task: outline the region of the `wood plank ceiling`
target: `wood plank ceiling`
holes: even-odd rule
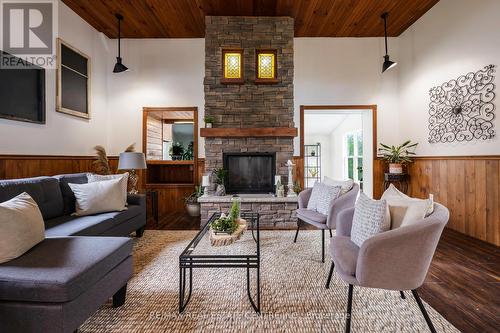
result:
[[[117,38],[117,25],[115,13],[123,14],[122,33],[123,38],[204,38],[204,16],[290,16],[295,18],[295,37],[383,37],[383,25],[380,16],[383,12],[389,12],[388,31],[389,36],[398,36],[440,0],[63,0],[63,2],[95,28],[111,38]]]

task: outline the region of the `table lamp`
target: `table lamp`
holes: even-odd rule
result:
[[[147,167],[145,157],[143,153],[137,152],[124,152],[120,154],[119,159],[118,170],[130,170],[129,180],[131,185],[130,194],[137,194],[138,192],[137,187],[138,177],[136,173],[136,170],[146,169]]]

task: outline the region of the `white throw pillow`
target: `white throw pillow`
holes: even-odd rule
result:
[[[45,228],[43,218],[39,208],[37,204],[30,195],[25,192],[13,198],[0,204],[0,233],[2,236],[0,243],[0,263],[7,262],[20,256],[37,244],[44,240],[45,236]]]
[[[387,203],[385,200],[376,200],[370,199],[362,191],[355,205],[355,208],[351,233],[351,240],[360,248],[365,240],[379,233],[384,232],[390,229],[390,215]]]
[[[328,215],[330,204],[333,200],[337,199],[340,194],[341,189],[340,186],[330,186],[317,182],[316,182],[313,188],[310,199],[308,203],[307,209],[316,211],[324,215]]]
[[[341,191],[340,195],[342,195],[346,193],[352,189],[354,182],[352,179],[342,180],[335,180],[330,178],[326,176],[324,176],[323,181],[323,183],[329,186],[339,186],[341,187]]]
[[[389,207],[391,218],[391,229],[395,229],[403,226],[410,225],[422,219],[433,212],[433,202],[429,199],[424,199],[412,198],[401,192],[392,184],[387,189],[380,198],[387,201]]]
[[[122,174],[108,175],[100,175],[89,173],[87,174],[87,178],[89,183],[101,181],[105,181],[109,180],[118,179],[122,180],[121,182],[122,188],[124,205],[126,206],[127,204],[127,195],[128,181],[129,173],[127,172]]]
[[[126,209],[123,200],[123,188],[122,183],[123,179],[116,179],[112,180],[102,181],[83,184],[68,184],[74,193],[76,200],[76,212],[72,215],[82,216],[114,211],[121,211]]]

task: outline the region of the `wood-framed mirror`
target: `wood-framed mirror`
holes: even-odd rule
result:
[[[169,185],[186,185],[190,184],[195,185],[196,181],[196,174],[198,159],[198,112],[197,107],[143,107],[143,148],[148,166],[146,184]]]

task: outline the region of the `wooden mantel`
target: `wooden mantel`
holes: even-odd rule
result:
[[[200,136],[203,137],[295,137],[299,134],[297,128],[279,127],[261,127],[257,128],[200,128]]]

